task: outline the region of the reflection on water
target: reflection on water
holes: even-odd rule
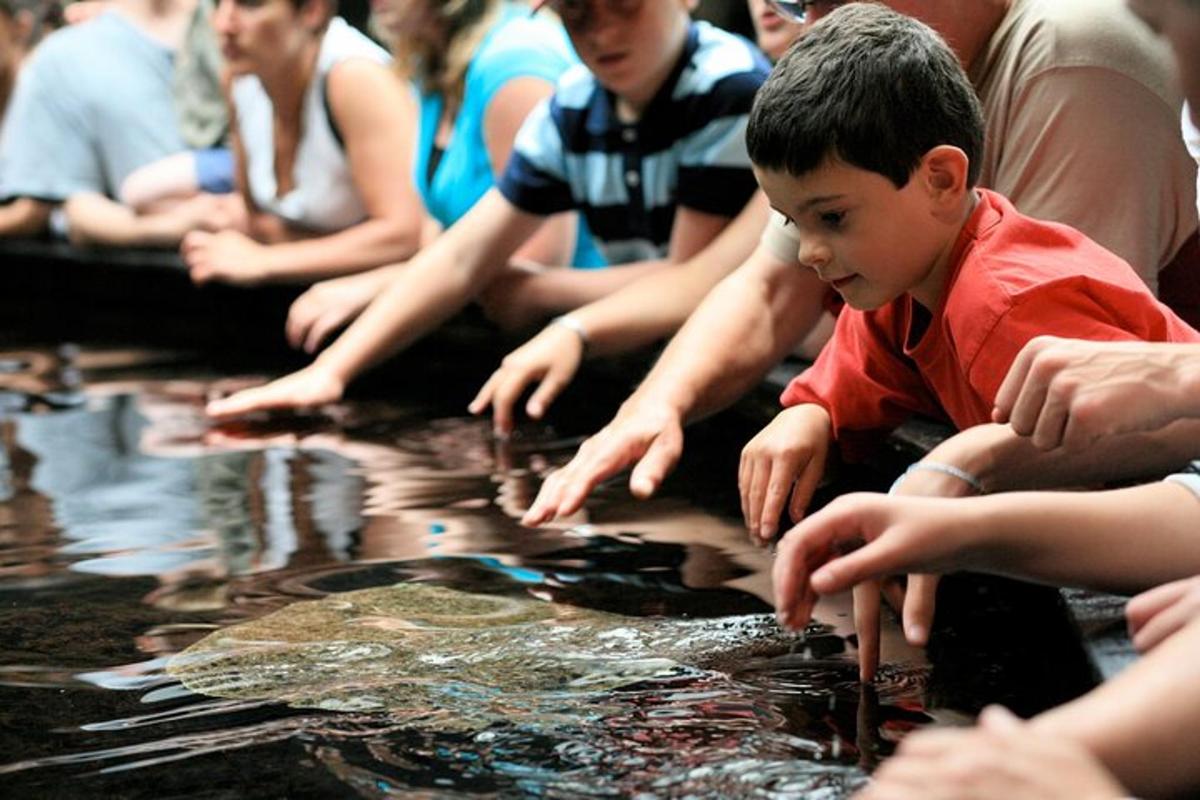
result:
[[[157,355],[36,351],[0,356],[0,774],[13,795],[303,797],[530,793],[551,796],[843,797],[908,730],[950,713],[924,709],[929,671],[897,645],[875,686],[860,689],[845,641],[844,605],[829,605],[805,642],[781,633],[767,615],[769,555],[748,545],[737,523],[677,496],[631,505],[618,487],[602,491],[586,512],[559,529],[527,530],[515,523],[548,468],[567,459],[577,442],[534,427],[513,442],[494,443],[485,422],[381,404],[347,404],[334,412],[210,429],[199,412],[219,380]]]

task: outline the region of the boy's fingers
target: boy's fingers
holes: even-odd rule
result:
[[[810,458],[795,482],[791,495],[789,505],[789,516],[795,522],[802,520],[820,481],[823,476],[823,459]]]
[[[879,581],[868,581],[856,585],[853,590],[854,622],[858,640],[858,648],[860,680],[866,684],[874,679],[879,661],[880,616],[881,607],[880,598],[881,587]]]
[[[468,405],[468,410],[473,414],[479,414],[489,406],[495,387],[500,378],[500,369],[493,372]]]
[[[902,618],[906,641],[915,646],[923,646],[927,644],[935,612],[937,586],[939,582],[939,576],[928,574],[913,574],[908,576],[908,583],[904,601]]]
[[[777,531],[781,517],[795,477],[796,465],[785,456],[776,459],[772,466],[772,476],[765,490],[759,528],[759,538],[765,542],[773,539]]]
[[[751,530],[750,513],[750,502],[751,484],[754,478],[757,463],[754,458],[743,454],[739,466],[739,474],[738,481],[740,505],[744,523],[747,530]]]
[[[502,367],[497,372],[497,380],[491,396],[491,404],[493,411],[493,427],[499,435],[508,435],[514,428],[514,408],[530,377],[524,370],[507,367]]]
[[[315,353],[323,342],[343,321],[336,312],[330,312],[319,317],[308,330],[304,345],[304,350],[309,353]]]

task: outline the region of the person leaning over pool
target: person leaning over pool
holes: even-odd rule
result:
[[[764,199],[748,204],[738,218],[725,229],[711,247],[672,269],[655,272],[587,305],[572,310],[568,318],[570,326],[557,319],[505,358],[468,407],[477,415],[492,407],[496,434],[505,437],[514,429],[514,406],[530,384],[538,384],[524,406],[529,417],[540,420],[551,403],[576,374],[587,350],[587,356],[614,354],[650,344],[674,333],[717,282],[750,258],[750,268],[756,268],[764,260],[772,264],[777,260],[769,253],[756,249],[768,214]],[[763,0],[748,0],[758,46],[773,60],[779,58],[801,30],[801,25],[778,14]],[[804,353],[814,356],[833,325],[818,325],[809,338],[819,343]],[[791,267],[795,257],[782,258],[783,268]]]
[[[861,458],[871,440],[915,413],[946,420],[961,429],[987,422],[1001,381],[1020,348],[1036,334],[1054,333],[1092,339],[1200,342],[1200,335],[1153,298],[1128,264],[1068,227],[1024,217],[998,193],[975,188],[984,141],[979,105],[964,72],[943,40],[924,24],[874,4],[851,4],[813,26],[778,64],[756,99],[747,131],[747,144],[759,181],[774,207],[801,230],[801,259],[846,300],[833,336],[812,367],[790,383],[781,400],[788,407],[744,448],[739,475],[744,517],[753,536],[766,543],[790,495],[793,518],[801,516],[823,471],[831,441],[850,459]],[[862,674],[870,679],[877,654],[878,595],[856,591]],[[924,642],[933,600],[914,579],[905,616],[909,641]],[[905,480],[903,491],[964,492],[959,475],[936,474]]]
[[[584,65],[563,75],[550,102],[541,104],[525,122],[502,180],[471,211],[408,264],[354,324],[308,368],[275,382],[208,405],[210,415],[226,416],[269,407],[314,405],[339,399],[349,379],[429,331],[487,288],[504,271],[513,252],[535,232],[547,215],[579,208],[610,263],[640,262],[632,275],[686,259],[708,246],[757,191],[743,142],[747,111],[769,68],[761,54],[743,39],[689,19],[690,0],[556,0],[555,6]]]
[[[440,231],[452,226],[493,186],[507,164],[519,127],[533,107],[552,93],[555,81],[576,61],[563,27],[544,17],[531,17],[526,5],[502,0],[395,0],[375,7],[372,24],[389,43],[402,76],[413,82],[419,104],[417,141],[413,178],[426,212]],[[287,336],[292,345],[312,353],[328,337],[360,313],[404,264],[318,282],[293,302],[287,320]],[[520,260],[550,266],[565,264],[588,267],[604,264],[585,225],[574,225],[579,215],[568,212],[549,221],[513,257]]]
[[[409,177],[415,109],[409,94],[390,69],[388,53],[336,15],[336,0],[219,0],[212,18],[231,83],[229,89],[231,133],[240,185],[249,213],[251,236],[234,229],[216,232],[196,231],[185,237],[180,249],[194,281],[252,284],[270,281],[308,282],[323,277],[366,269],[409,256],[419,245],[421,222],[420,202]]]

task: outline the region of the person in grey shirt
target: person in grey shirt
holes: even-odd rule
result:
[[[195,0],[169,0],[163,4],[144,0],[113,0],[109,10],[86,22],[66,28],[45,39],[22,69],[0,136],[0,197],[12,201],[0,209],[0,235],[32,235],[45,230],[54,207],[79,197],[78,217],[82,228],[113,230],[112,244],[173,244],[187,231],[217,216],[219,205],[210,196],[179,204],[167,212],[139,216],[112,200],[125,177],[140,166],[185,149],[172,94],[175,55],[195,9]]]

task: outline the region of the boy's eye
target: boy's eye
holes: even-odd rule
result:
[[[845,212],[824,212],[819,215],[820,222],[825,226],[831,228],[836,228],[840,227],[844,220],[845,216]]]
[[[795,224],[792,218],[783,214],[783,226],[786,227],[794,226]]]

